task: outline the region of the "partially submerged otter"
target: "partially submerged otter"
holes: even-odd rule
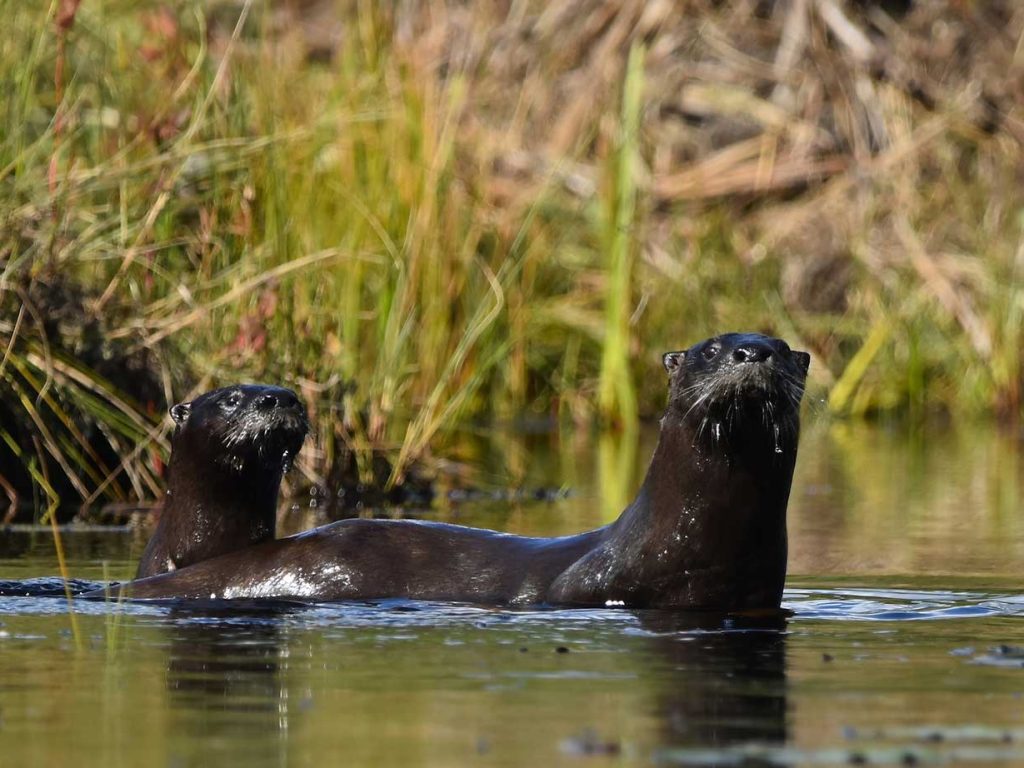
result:
[[[239,549],[274,539],[277,502],[281,480],[305,439],[309,427],[305,410],[294,392],[285,388],[261,385],[238,385],[211,391],[191,401],[175,405],[169,412],[176,424],[168,473],[168,490],[159,523],[140,560],[136,579],[175,570]]]
[[[495,604],[623,605],[633,607],[671,607],[730,611],[777,608],[781,601],[787,554],[785,516],[799,436],[799,407],[809,362],[808,354],[791,351],[783,341],[755,334],[725,334],[663,357],[670,379],[669,403],[662,421],[659,442],[643,485],[636,498],[614,523],[582,534],[557,538],[533,538],[440,523],[358,519],[338,522],[285,539],[269,541],[196,563],[177,571],[121,585],[118,591],[133,598],[293,598],[316,601],[397,597]]]

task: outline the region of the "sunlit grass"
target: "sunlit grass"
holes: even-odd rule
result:
[[[634,46],[630,51],[623,88],[620,126],[615,158],[614,191],[611,196],[612,207],[608,212],[608,282],[605,323],[598,394],[598,403],[602,416],[608,421],[620,421],[636,431],[637,405],[632,374],[629,365],[629,319],[632,303],[632,267],[637,240],[634,228],[636,217],[636,165],[639,158],[639,124],[643,78],[644,51],[642,46]]]

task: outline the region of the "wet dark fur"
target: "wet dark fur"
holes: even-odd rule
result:
[[[124,585],[123,591],[135,598],[284,597],[319,600],[401,597],[497,604],[617,605],[725,610],[772,609],[780,605],[787,555],[785,516],[799,437],[799,410],[809,358],[779,340],[753,334],[725,334],[663,358],[670,375],[670,392],[659,441],[642,489],[615,523],[574,536],[547,539],[525,537],[452,525],[408,521],[346,520],[286,539],[270,541],[168,574]]]
[[[281,479],[304,441],[309,426],[305,410],[292,390],[265,385],[237,385],[216,390],[170,409],[176,426],[172,441],[167,494],[160,521],[140,560],[137,579],[179,569],[229,552],[274,539],[276,508]]]

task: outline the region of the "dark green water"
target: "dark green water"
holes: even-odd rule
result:
[[[176,606],[76,604],[73,623],[62,598],[0,597],[0,764],[16,766],[368,765],[848,765],[1024,765],[1024,659],[1002,646],[1024,646],[1024,463],[1017,438],[980,429],[915,435],[867,429],[819,429],[805,435],[790,512],[791,566],[785,605],[796,613],[781,629],[743,630],[664,613],[616,610],[515,612],[419,603],[313,606]],[[437,505],[430,517],[536,534],[563,533],[601,524],[632,491],[651,447],[647,435],[638,448],[625,441],[590,439],[571,445],[539,437],[470,456],[491,474],[528,487],[565,484],[575,492],[555,501],[478,500]],[[72,576],[94,580],[129,575],[145,534],[107,530],[64,532]],[[57,573],[51,535],[17,529],[0,534],[0,579],[25,580]],[[294,529],[317,519],[317,510],[304,501],[287,522]]]

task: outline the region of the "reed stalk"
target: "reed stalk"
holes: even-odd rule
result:
[[[636,186],[641,100],[643,85],[644,50],[642,45],[634,45],[630,51],[623,85],[620,134],[615,156],[614,188],[608,218],[611,223],[608,238],[608,257],[605,326],[598,391],[598,405],[601,416],[609,423],[623,424],[629,432],[635,432],[638,413],[630,363],[630,339],[629,316],[631,312],[633,250],[637,241],[635,225],[637,191]]]

